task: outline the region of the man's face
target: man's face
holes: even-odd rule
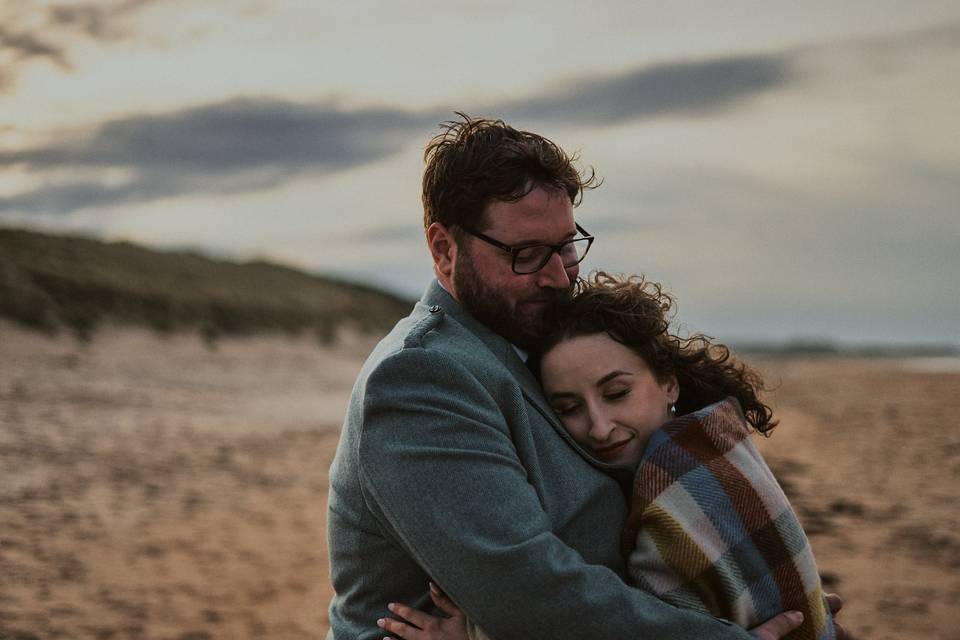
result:
[[[453,273],[453,283],[456,297],[463,306],[482,323],[517,346],[530,349],[542,335],[545,314],[550,305],[569,297],[580,266],[564,268],[559,255],[554,254],[541,270],[532,274],[520,275],[513,273],[511,254],[476,238],[463,233]],[[572,204],[564,192],[537,187],[517,202],[494,202],[486,208],[483,233],[507,245],[516,246],[531,244],[557,244],[574,237],[576,233]]]

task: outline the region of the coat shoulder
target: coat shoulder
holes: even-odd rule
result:
[[[499,363],[499,359],[486,343],[452,314],[448,313],[439,305],[427,306],[418,305],[410,316],[400,321],[371,354],[367,364],[376,364],[388,359],[400,352],[422,350],[421,357],[451,358],[456,361],[465,364],[482,362]]]

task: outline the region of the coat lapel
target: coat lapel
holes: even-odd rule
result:
[[[595,459],[578,444],[561,425],[544,396],[539,382],[506,339],[493,332],[474,318],[447,292],[434,280],[428,288],[420,302],[427,309],[438,307],[466,328],[484,343],[494,356],[504,364],[520,385],[524,397],[564,440],[593,465],[610,473],[622,481],[632,479],[634,467],[626,465],[609,464]]]
[[[448,293],[435,280],[428,288],[420,302],[428,308],[439,307],[445,314],[450,316],[481,340],[496,358],[505,365],[513,376],[520,384],[523,394],[555,429],[567,435],[553,413],[542,393],[539,383],[508,341],[483,325],[471,315]]]

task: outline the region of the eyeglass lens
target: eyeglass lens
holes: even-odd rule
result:
[[[544,245],[535,245],[520,249],[514,255],[513,269],[516,273],[532,273],[542,268],[550,259],[554,251],[553,247]],[[585,255],[590,243],[588,238],[578,238],[562,245],[559,250],[563,267],[570,267],[580,262]]]

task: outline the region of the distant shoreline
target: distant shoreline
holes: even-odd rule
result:
[[[830,342],[812,343],[785,341],[786,342],[742,343],[732,342],[728,344],[736,354],[757,356],[837,357],[874,358],[945,358],[960,357],[960,346],[948,344],[876,344],[854,345]]]

